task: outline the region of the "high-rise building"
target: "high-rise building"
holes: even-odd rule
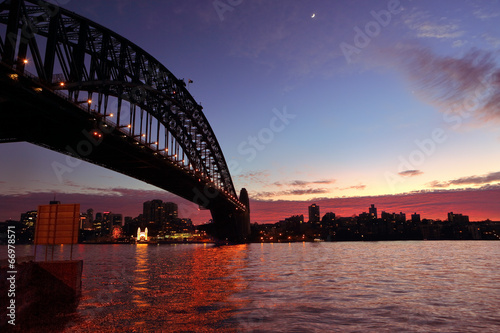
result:
[[[461,214],[454,214],[453,212],[449,212],[448,215],[448,220],[450,223],[461,224],[469,223],[469,216]]]
[[[102,234],[102,213],[98,212],[97,214],[96,212],[95,218],[93,221],[93,228],[95,231],[97,236]]]
[[[94,210],[92,208],[88,208],[90,209],[87,209],[87,221],[91,223],[93,223],[94,219]]]
[[[373,205],[375,204],[371,204],[371,207],[369,209],[369,214],[372,219],[376,219],[378,218],[377,213],[377,208]]]
[[[112,214],[111,221],[112,226],[122,226],[122,223],[123,219],[122,214]]]
[[[164,217],[167,222],[176,219],[178,216],[178,206],[176,203],[170,202],[165,202],[163,205]]]
[[[110,212],[104,212],[102,216],[102,234],[104,235],[108,235],[111,233],[112,227],[112,218],[113,214]]]
[[[80,230],[86,229],[85,228],[86,224],[87,226],[87,221],[88,219],[86,213],[80,213],[80,224],[79,226]]]
[[[156,199],[155,200],[147,201],[143,203],[143,217],[145,222],[148,223],[153,223],[160,224],[164,218],[164,213],[163,204],[162,200]]]
[[[395,219],[397,222],[404,223],[406,222],[406,214],[402,212],[398,213],[400,214],[395,214]]]
[[[335,213],[331,212],[329,212],[325,214],[322,219],[322,222],[332,222],[334,221],[336,216]]]
[[[34,211],[27,211],[26,213],[22,213],[21,215],[20,222],[29,228],[34,227],[36,222],[37,216],[37,210],[32,210]]]
[[[419,223],[421,222],[421,218],[419,213],[418,215],[415,211],[415,213],[411,215],[411,219],[413,223]]]
[[[124,220],[124,224],[127,225],[132,223],[133,222],[133,218],[130,216],[125,216]]]
[[[320,209],[318,205],[314,204],[313,204],[307,208],[309,208],[309,223],[316,223],[320,222]]]

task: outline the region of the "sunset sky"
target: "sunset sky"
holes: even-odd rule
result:
[[[60,0],[62,6],[115,31],[152,54],[177,77],[194,80],[188,90],[202,106],[223,150],[238,192],[244,186],[251,197],[251,222],[275,222],[291,215],[307,214],[307,206],[314,202],[321,206],[321,216],[329,210],[346,217],[368,210],[370,203],[387,212],[419,213],[424,217],[445,219],[448,211],[469,215],[471,220],[500,219],[500,1],[387,1],[321,1],[193,0],[175,1],[153,0],[142,1],[122,0]],[[12,143],[0,145],[0,221],[19,218],[20,213],[51,201],[54,195],[64,203],[81,203],[82,209],[92,208],[96,211],[110,211],[136,217],[142,210],[142,201],[154,199],[179,202],[182,217],[190,216],[196,224],[208,221],[209,213],[198,211],[194,205],[150,185],[84,162],[59,181],[52,168],[53,161],[64,163],[65,156],[30,144]]]

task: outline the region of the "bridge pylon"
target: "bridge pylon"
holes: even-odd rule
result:
[[[218,240],[222,242],[237,243],[243,243],[248,242],[250,233],[250,215],[249,200],[247,191],[244,187],[240,192],[240,196],[239,201],[244,204],[245,209],[232,206],[228,206],[226,201],[222,200],[214,200],[210,208],[213,220],[213,227],[211,230],[212,235]]]

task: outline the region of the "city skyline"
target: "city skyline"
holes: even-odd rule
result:
[[[338,218],[344,218],[357,217],[364,214],[375,220],[384,213],[399,214],[403,214],[408,216],[408,221],[414,213],[423,219],[442,221],[449,219],[449,214],[460,214],[465,213],[469,216],[467,211],[456,210],[454,211],[447,210],[441,212],[439,218],[428,216],[420,211],[410,211],[392,206],[378,206],[373,203],[360,208],[352,208],[352,214],[342,214],[343,210],[323,206],[310,202],[301,202],[305,207],[295,207],[289,211],[282,211],[280,216],[272,214],[277,218],[264,221],[253,221],[250,223],[266,224],[271,223],[275,223],[289,216],[304,216],[310,218],[304,222],[319,222],[326,215],[332,213]],[[93,214],[100,215],[106,214],[119,217],[122,225],[124,225],[126,219],[141,219],[145,221],[158,221],[163,219],[168,220],[172,218],[177,218],[191,221],[191,217],[181,215],[190,211],[172,201],[164,201],[160,199],[150,199],[141,203],[141,210],[134,214],[128,214],[123,212],[123,210],[112,210],[107,207],[104,209],[82,208],[81,215]],[[23,220],[23,215],[38,211],[35,208],[20,212],[17,214],[22,219],[13,218],[5,220],[18,221]],[[495,222],[500,222],[493,219],[488,218],[484,219],[470,219],[471,222],[483,222],[487,220]],[[60,201],[52,201],[49,203],[60,203]],[[164,213],[154,212],[158,209]],[[360,206],[358,201],[356,207]],[[366,198],[368,201],[371,197]],[[302,213],[306,210],[306,214]],[[0,222],[5,222],[1,219]],[[194,225],[201,225],[199,223]]]
[[[393,207],[443,220],[448,211],[466,211],[472,220],[500,220],[500,149],[498,101],[499,85],[494,79],[499,73],[498,55],[500,42],[496,24],[500,11],[499,3],[459,2],[444,1],[438,5],[429,1],[361,1],[332,3],[321,1],[305,4],[294,0],[286,4],[242,2],[225,10],[215,8],[212,3],[155,4],[118,1],[80,3],[69,0],[63,7],[81,14],[121,34],[153,55],[178,77],[194,81],[187,86],[194,98],[203,105],[205,113],[220,143],[237,189],[247,187],[251,200],[251,222],[273,221],[291,208],[303,205],[298,214],[305,214],[310,201],[346,216],[371,203],[396,211]],[[16,218],[12,213],[33,209],[33,202],[47,202],[55,193],[61,202],[83,202],[86,208],[108,205],[113,207],[140,210],[140,198],[157,198],[178,203],[198,225],[210,219],[208,211],[199,211],[197,206],[144,183],[84,162],[59,179],[53,169],[52,162],[65,163],[65,156],[25,143],[0,144],[1,162],[0,190],[1,220]]]

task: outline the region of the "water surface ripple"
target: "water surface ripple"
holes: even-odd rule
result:
[[[75,332],[364,332],[500,332],[500,241],[406,241],[399,242],[277,243],[216,247],[209,245],[79,245],[74,248],[74,257],[84,259],[83,294],[76,312],[63,315],[45,326],[45,330]],[[25,252],[32,251],[32,247],[26,246]]]

